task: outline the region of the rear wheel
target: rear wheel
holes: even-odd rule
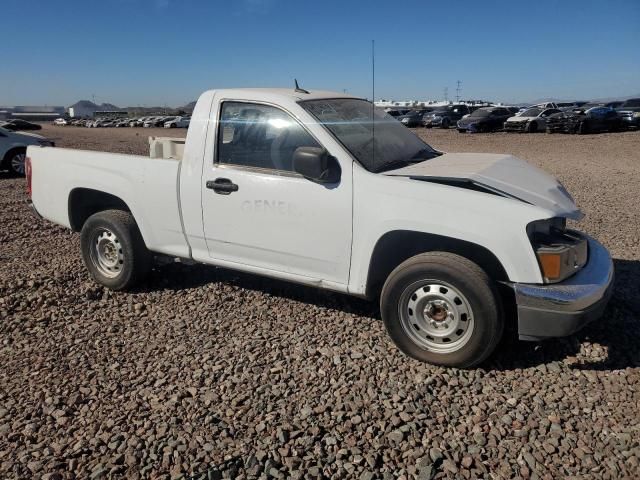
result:
[[[84,263],[95,281],[113,290],[122,290],[130,288],[144,278],[151,268],[152,258],[151,254],[146,247],[133,216],[128,212],[117,210],[106,210],[92,215],[85,223],[81,232],[81,250]]]
[[[381,296],[381,312],[387,331],[398,348],[406,354],[421,361],[439,365],[466,368],[479,364],[491,354],[502,336],[503,324],[501,305],[495,287],[484,271],[476,264],[461,256],[443,252],[433,252],[415,256],[404,262],[392,272],[385,283]]]
[[[441,123],[441,128],[445,129],[449,129],[450,127],[450,123],[449,119],[445,118],[444,118]]]
[[[5,165],[9,170],[12,175],[21,176],[25,176],[26,149],[16,149],[9,152],[8,153],[5,158]]]
[[[538,129],[538,126],[536,122],[534,121],[533,121],[529,123],[527,130],[530,133],[536,133]]]

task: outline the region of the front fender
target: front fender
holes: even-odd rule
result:
[[[376,175],[359,168],[354,175],[354,217],[352,257],[349,290],[353,294],[362,295],[366,293],[369,267],[376,244],[387,233],[400,230],[426,233],[455,239],[482,247],[492,253],[500,263],[509,280],[514,282],[539,283],[543,282],[538,263],[526,232],[526,225],[530,222],[554,216],[548,211],[512,198],[506,198],[498,195],[427,182],[420,182],[407,178]]]

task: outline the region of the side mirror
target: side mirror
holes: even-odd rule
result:
[[[318,183],[336,183],[340,180],[341,174],[340,166],[336,158],[330,155],[325,149],[317,147],[298,147],[293,154],[293,170],[308,179]]]

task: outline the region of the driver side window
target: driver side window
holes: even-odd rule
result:
[[[318,143],[298,122],[285,112],[272,106],[240,102],[223,102],[218,128],[217,151],[217,163],[284,171],[293,171],[293,154],[298,147],[320,147]]]

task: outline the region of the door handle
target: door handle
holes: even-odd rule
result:
[[[206,182],[206,188],[214,190],[216,193],[224,195],[229,195],[230,193],[238,191],[239,187],[230,180],[226,178],[218,178],[214,180]]]

